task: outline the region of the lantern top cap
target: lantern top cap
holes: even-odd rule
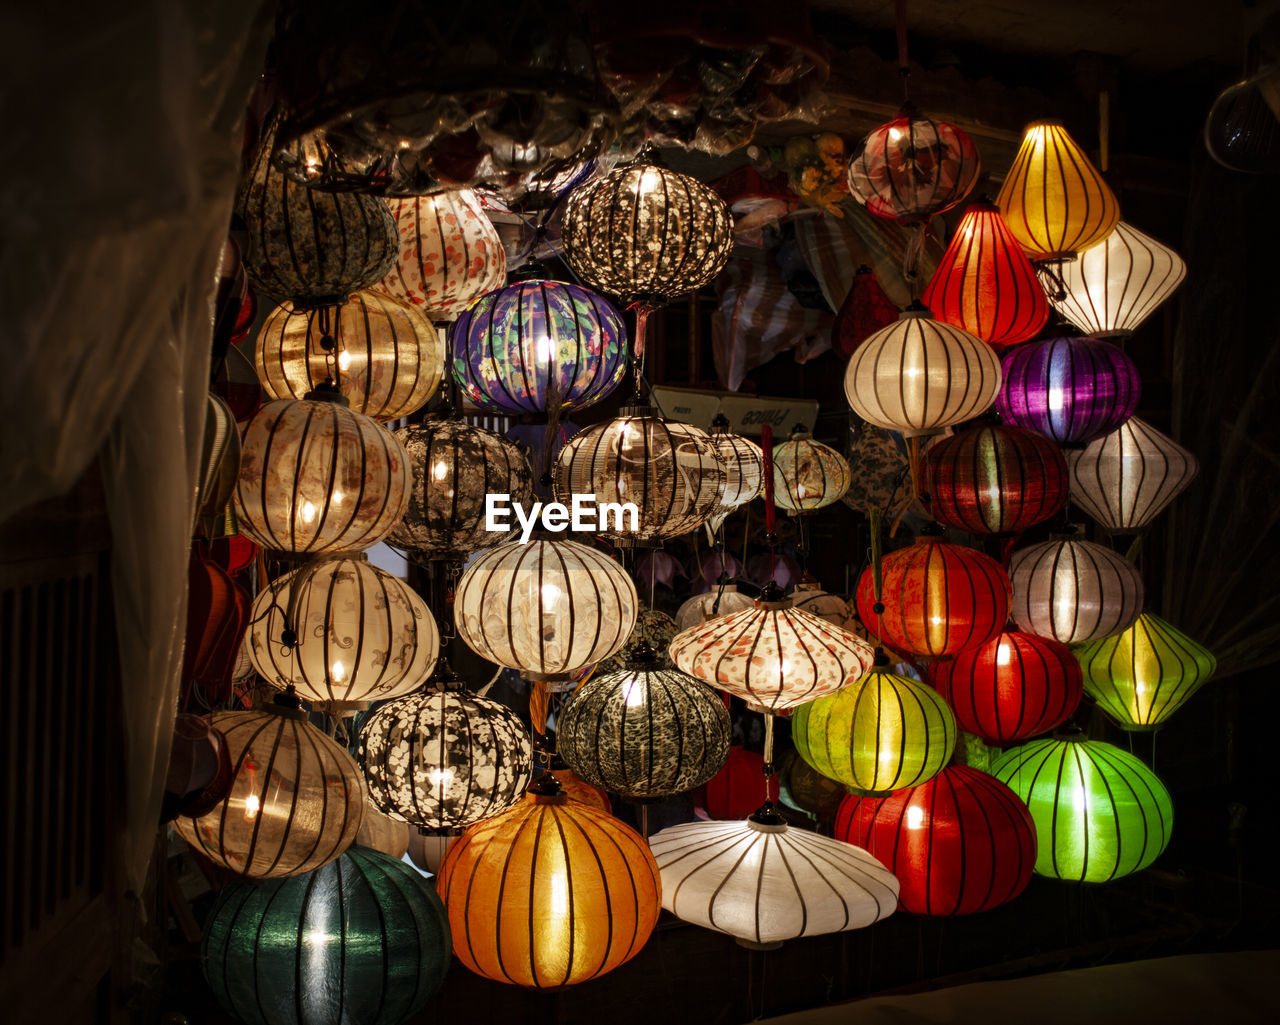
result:
[[[1028,123],[1024,129],[1024,134],[1036,128],[1065,128],[1064,123],[1059,119],[1047,118],[1043,118]]]
[[[756,832],[777,833],[785,833],[788,828],[786,823],[771,800],[766,800],[765,804],[750,815],[747,820],[748,827]]]
[[[1053,740],[1074,743],[1087,742],[1089,738],[1085,730],[1073,721],[1069,720],[1058,727],[1053,734]]]
[[[335,384],[330,379],[317,384],[313,389],[304,395],[303,401],[322,402],[329,402],[349,408],[350,403]]]
[[[559,780],[547,771],[529,786],[526,793],[534,798],[537,804],[565,804],[568,798]]]
[[[916,544],[925,543],[935,543],[940,539],[946,537],[942,528],[938,523],[930,523],[922,527],[916,539]]]
[[[756,600],[756,607],[764,609],[783,609],[792,607],[793,603],[791,599],[787,598],[783,591],[775,581],[770,580],[761,591]]]
[[[657,667],[661,661],[657,653],[647,640],[640,640],[629,650],[626,660],[626,667],[649,671]]]
[[[298,721],[306,721],[308,717],[307,713],[301,708],[301,703],[293,687],[291,686],[284,691],[276,695],[272,701],[262,706],[261,710],[271,714]]]
[[[711,423],[711,429],[716,430],[727,431],[731,425],[729,420],[722,410],[715,415]]]
[[[872,671],[886,671],[891,662],[888,655],[882,647],[877,646],[874,655]]]
[[[935,319],[931,310],[918,300],[914,300],[910,305],[900,312],[898,320],[914,319]]]

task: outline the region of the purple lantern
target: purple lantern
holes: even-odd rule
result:
[[[459,316],[451,329],[454,378],[469,400],[484,410],[511,413],[566,413],[589,406],[611,393],[624,375],[626,359],[626,330],[620,315],[605,299],[583,287],[550,280],[524,280],[486,294]]]
[[[1009,351],[1002,360],[1003,382],[994,404],[1003,421],[1036,431],[1062,445],[1081,446],[1118,428],[1134,414],[1141,394],[1141,380],[1133,361],[1114,344],[1087,337],[1060,337],[1027,343]]]

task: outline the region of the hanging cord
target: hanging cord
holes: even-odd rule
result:
[[[762,427],[762,442],[766,530],[765,540],[770,550],[770,582],[774,579],[776,568],[776,552],[777,536],[775,531],[776,519],[776,511],[774,495],[773,454],[773,438],[771,425],[765,423]]]
[[[764,799],[767,804],[771,799],[771,779],[775,775],[774,756],[774,716],[772,712],[765,711],[764,716],[764,742],[763,759]]]

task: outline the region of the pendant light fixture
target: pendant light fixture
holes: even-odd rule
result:
[[[726,518],[733,512],[749,503],[759,495],[763,487],[763,454],[759,446],[731,430],[728,418],[722,413],[717,413],[712,422],[709,434],[711,442],[725,469],[725,482],[717,505],[710,518],[711,530],[718,531]]]
[[[774,448],[772,455],[773,481],[773,498],[777,506],[793,514],[807,513],[830,505],[839,500],[848,489],[851,477],[849,462],[838,452],[829,446],[814,440],[802,430],[796,429],[787,441]]]
[[[754,607],[755,599],[739,590],[735,583],[726,583],[702,594],[695,595],[685,601],[676,612],[675,621],[679,633],[701,625],[717,618],[727,616]]]

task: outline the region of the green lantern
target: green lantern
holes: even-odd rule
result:
[[[1068,881],[1107,882],[1142,869],[1154,861],[1169,843],[1174,809],[1168,792],[1159,779],[1136,757],[1108,743],[1088,740],[1082,733],[1074,732],[1034,741],[1008,751],[991,766],[991,775],[1007,785],[1028,805],[1035,824],[1038,844],[1035,873]]]
[[[801,757],[818,772],[862,794],[876,796],[925,782],[946,766],[955,748],[957,729],[951,710],[933,688],[877,667],[835,693],[800,706],[792,717],[792,739]]]
[[[1086,645],[1076,653],[1083,670],[1085,691],[1120,728],[1131,731],[1155,730],[1216,672],[1216,660],[1211,652],[1165,621],[1150,613],[1142,613],[1132,626],[1121,633]]]
[[[452,953],[445,911],[434,890],[412,866],[370,849],[353,847],[336,860],[309,874],[257,883],[233,883],[222,892],[205,926],[202,953],[205,978],[224,1008],[249,1025],[332,1025],[354,1021],[366,1025],[400,1025],[419,1010],[440,985]]]

